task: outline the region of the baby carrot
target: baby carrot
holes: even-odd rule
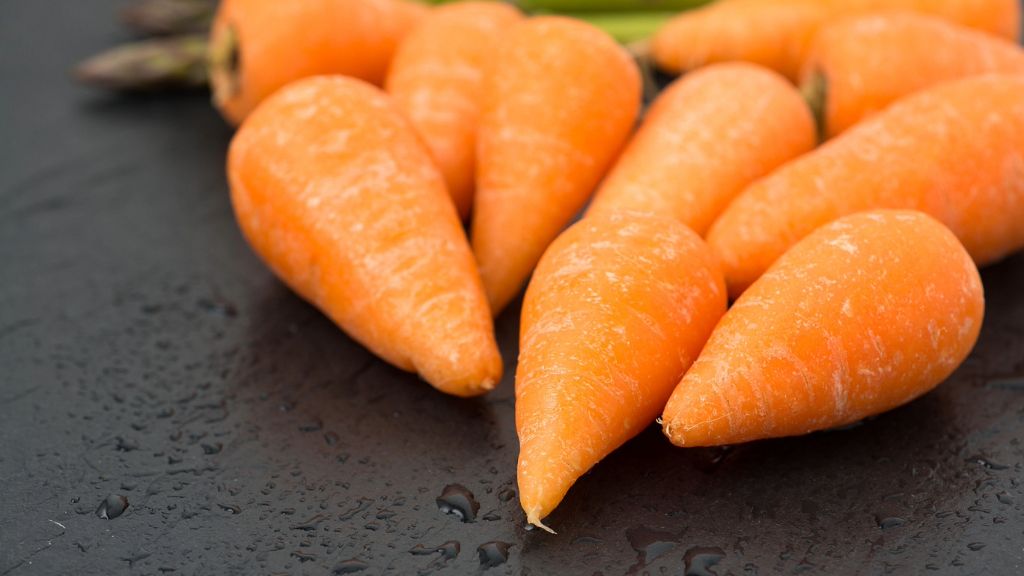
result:
[[[693,361],[726,308],[725,287],[716,261],[700,237],[670,217],[640,214],[589,215],[559,236],[544,254],[527,289],[522,312],[520,358],[516,376],[516,421],[520,442],[518,477],[521,503],[530,523],[544,528],[541,520],[556,507],[573,483],[601,459],[649,425],[659,413],[679,379]]]
[[[803,73],[804,90],[818,100],[812,104],[819,112],[824,132],[833,137],[867,116],[884,108],[901,97],[942,82],[987,73],[1024,73],[1024,51],[1015,43],[932,16],[912,13],[872,14],[841,20],[822,28],[813,43]]]
[[[635,122],[641,99],[641,76],[631,56],[605,33],[588,24],[565,17],[541,16],[519,23],[508,32],[494,60],[493,72],[487,83],[478,134],[477,187],[472,225],[472,244],[493,313],[497,314],[515,296],[546,248],[586,202],[624,144]]]
[[[378,85],[382,84],[391,58],[400,40],[429,11],[424,5],[403,0],[222,0],[212,26],[209,55],[210,79],[215,105],[230,122],[237,124],[262,100],[289,82],[317,74],[342,74],[359,78]]]
[[[679,447],[738,443],[765,438],[796,435],[848,424],[893,408],[928,392],[951,374],[970,352],[979,334],[984,311],[983,289],[976,267],[956,237],[939,222],[920,212],[885,210],[850,215],[817,230],[786,253],[734,305],[719,322],[701,354],[671,395],[662,419],[665,434]]]
[[[714,62],[733,60],[745,60],[773,68],[792,80],[797,80],[809,45],[820,26],[839,17],[887,9],[911,11],[930,14],[1012,40],[1018,37],[1021,11],[1018,0],[979,0],[972,2],[945,0],[733,0],[718,2],[698,10],[682,13],[663,27],[652,40],[651,54],[658,66],[668,71],[676,73]]]
[[[992,75],[954,81],[908,96],[806,155],[787,164],[747,188],[726,208],[707,235],[708,243],[721,258],[731,296],[736,297],[794,243],[818,227],[844,215],[874,208],[904,208],[924,211],[946,224],[958,237],[979,266],[991,263],[1024,246],[1024,81],[1024,77]]]
[[[504,30],[522,18],[513,6],[498,2],[469,1],[443,6],[436,9],[401,43],[389,70],[386,86],[396,105],[411,121],[424,140],[445,177],[448,189],[463,219],[468,216],[473,197],[476,136],[484,72]]]
[[[271,96],[246,120],[231,143],[227,165],[233,204],[240,228],[254,250],[286,284],[321,310],[351,336],[380,357],[402,369],[416,372],[438,389],[459,396],[471,396],[491,390],[501,376],[501,360],[495,343],[490,313],[466,238],[441,177],[414,131],[381,91],[357,79],[321,76],[295,82]]]
[[[816,142],[815,124],[810,111],[798,92],[784,78],[769,70],[746,63],[726,63],[703,68],[676,81],[658,97],[641,126],[599,189],[588,212],[640,211],[673,216],[703,236],[716,217],[745,186],[787,161],[812,149]]]

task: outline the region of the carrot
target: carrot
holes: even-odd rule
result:
[[[1015,43],[931,16],[911,13],[872,14],[871,15],[842,20],[824,27],[813,42],[802,76],[806,91],[817,96],[814,106],[820,111],[822,124],[828,136],[834,136],[871,114],[884,108],[901,97],[942,82],[987,73],[1024,73],[1024,51]]]
[[[277,92],[258,107],[237,132],[230,146],[227,169],[234,208],[239,225],[252,248],[286,284],[325,313],[347,333],[382,358],[404,370],[415,371],[436,388],[459,397],[480,394],[494,387],[501,374],[501,359],[495,343],[490,313],[466,238],[441,176],[412,128],[381,91],[361,81],[340,76],[303,79]]]
[[[468,216],[473,197],[476,130],[479,118],[485,68],[496,48],[503,31],[522,17],[513,6],[497,2],[476,2],[470,1],[436,8],[401,44],[389,70],[386,86],[396,105],[412,122],[427,145],[445,177],[448,189],[463,219]]]
[[[585,203],[629,136],[642,99],[640,73],[630,55],[605,33],[585,23],[564,17],[538,16],[512,27],[494,58],[494,67],[487,83],[478,135],[477,184],[471,240],[493,313],[497,314],[517,293],[548,245]]]
[[[956,234],[979,266],[994,262],[1024,246],[1024,118],[1024,76],[981,76],[944,84],[907,97],[808,154],[789,163],[745,189],[720,216],[707,235],[709,245],[721,258],[731,296],[736,297],[796,241],[824,224],[848,213],[877,208],[904,208],[920,210],[938,218]]]
[[[265,98],[281,87],[297,79],[320,74],[345,74],[379,85],[383,83],[389,62],[400,40],[429,10],[423,5],[402,0],[221,0],[211,31],[209,55],[210,79],[214,104],[231,123],[238,124]]]
[[[819,27],[836,18],[884,9],[907,10],[935,15],[986,32],[1014,40],[1018,37],[1021,15],[1018,0],[979,0],[972,2],[957,0],[730,0],[716,3],[701,9],[680,14],[661,29],[651,41],[651,54],[658,66],[670,72],[677,73],[710,63],[733,60],[745,60],[773,68],[793,80],[797,80],[809,45]]]
[[[983,289],[976,267],[956,237],[939,222],[920,212],[884,210],[850,215],[817,230],[786,253],[733,306],[718,324],[701,354],[673,392],[662,417],[664,434],[677,446],[706,446],[801,434],[848,424],[909,402],[940,384],[967,356],[978,337],[984,311]]]
[[[599,189],[588,212],[640,211],[673,216],[701,235],[705,234],[716,217],[745,186],[787,161],[812,149],[816,142],[815,123],[808,108],[798,92],[782,77],[766,69],[746,63],[731,63],[708,66],[676,81],[660,95],[648,113],[643,124]]]
[[[559,236],[544,254],[527,289],[522,312],[519,363],[516,376],[516,423],[520,441],[518,476],[521,503],[530,523],[546,528],[540,521],[556,507],[573,483],[602,458],[649,425],[659,413],[679,379],[695,358],[726,307],[725,286],[715,259],[699,236],[670,217],[639,214],[589,215]]]

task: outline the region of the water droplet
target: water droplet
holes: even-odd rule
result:
[[[324,438],[327,445],[332,446],[336,444],[339,440],[338,434],[332,431],[329,431],[324,434]]]
[[[500,541],[492,541],[481,544],[477,549],[477,551],[481,566],[485,568],[492,568],[504,564],[509,559],[509,550],[512,545],[508,543]]]
[[[1012,505],[1013,501],[1012,497],[1006,492],[999,492],[996,496],[997,500],[1001,503],[1007,505]]]
[[[217,503],[217,506],[224,510],[229,512],[234,515],[241,514],[241,509],[239,506],[232,504]]]
[[[1005,470],[1009,468],[1008,465],[996,462],[987,457],[978,455],[967,459],[968,463],[974,462],[990,470]]]
[[[488,511],[482,518],[486,521],[496,521],[501,519],[501,515],[496,511]]]
[[[138,441],[133,439],[127,439],[120,436],[116,438],[116,450],[126,452],[130,452],[138,449],[139,445]]]
[[[890,517],[876,517],[876,521],[878,525],[882,530],[886,530],[899,527],[905,524],[906,520],[899,517],[892,516]]]
[[[96,514],[99,518],[106,519],[113,519],[123,514],[129,505],[128,499],[121,495],[111,494],[101,502],[99,506],[96,510]]]
[[[967,545],[968,549],[972,551],[979,551],[985,548],[986,544],[979,542],[972,542]]]
[[[431,555],[440,552],[442,557],[448,559],[453,559],[457,557],[461,548],[460,542],[454,541],[448,541],[438,546],[431,547],[418,544],[409,551],[411,554],[420,556],[425,555]]]
[[[674,549],[679,544],[676,535],[668,532],[655,530],[643,526],[626,530],[627,538],[633,548],[638,553],[637,562],[628,573],[635,573],[658,558]]]
[[[717,564],[725,557],[725,553],[722,549],[715,547],[693,547],[686,551],[684,558],[686,576],[716,576],[716,572],[710,568]]]
[[[509,488],[507,488],[500,491],[498,495],[499,500],[503,502],[507,502],[513,499],[516,495],[516,490]]]
[[[291,556],[296,558],[302,563],[310,561],[316,560],[316,556],[310,553],[299,551],[292,551],[290,554]]]
[[[212,455],[217,454],[221,452],[223,448],[223,444],[219,442],[215,442],[217,443],[207,444],[206,443],[200,444],[204,454],[208,455]]]
[[[314,417],[309,420],[300,425],[299,425],[298,429],[303,432],[315,432],[321,430],[323,427],[323,423],[321,419],[316,417]]]
[[[471,492],[463,486],[458,484],[451,484],[444,487],[441,495],[435,499],[438,507],[443,513],[455,515],[463,522],[470,522],[474,521],[479,510],[480,506]]]
[[[733,451],[735,448],[731,446],[720,446],[722,447],[699,448],[694,449],[690,455],[693,459],[694,466],[703,472],[708,473],[714,472]]]
[[[986,386],[990,388],[1000,389],[1024,392],[1024,376],[1018,376],[1020,377],[997,378],[987,382]]]
[[[294,530],[311,531],[316,530],[319,525],[326,518],[323,514],[318,514],[305,521],[289,527]]]
[[[335,566],[332,572],[335,575],[341,575],[355,573],[365,570],[370,567],[368,564],[357,559],[351,559],[342,562]]]

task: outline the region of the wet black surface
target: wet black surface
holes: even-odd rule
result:
[[[989,313],[977,351],[949,382],[917,402],[851,429],[722,450],[676,450],[652,428],[583,478],[549,521],[559,535],[525,531],[516,501],[511,366],[499,390],[479,402],[450,399],[372,357],[277,282],[246,249],[232,221],[221,165],[230,133],[200,95],[122,100],[73,87],[65,72],[76,59],[126,38],[111,19],[117,2],[54,2],[4,2],[0,11],[0,463],[0,576],[38,574],[596,574],[706,574],[879,573],[1018,574],[1024,568],[1024,256],[984,271]],[[471,523],[439,509],[437,498],[456,483],[480,505]],[[516,358],[517,304],[497,324],[506,360]],[[457,505],[474,509],[464,495],[454,495]]]

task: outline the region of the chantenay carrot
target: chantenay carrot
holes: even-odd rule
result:
[[[638,68],[629,54],[605,33],[581,21],[555,16],[538,16],[520,23],[509,30],[495,58],[486,85],[478,136],[477,159],[477,188],[474,202],[471,240],[492,310],[497,315],[519,291],[546,247],[583,207],[625,143],[635,123],[641,100],[641,82]]]
[[[707,235],[708,243],[721,259],[731,296],[735,298],[793,244],[820,226],[846,214],[876,208],[901,208],[921,210],[939,219],[955,233],[979,266],[994,262],[1024,246],[1024,76],[991,75],[974,77],[944,84],[908,96],[809,153],[794,160],[750,185],[726,208]]]
[[[868,15],[839,20],[822,28],[813,42],[805,63],[802,78],[805,93],[811,98],[824,133],[833,137],[865,117],[882,109],[902,97],[943,82],[988,73],[1024,74],[1024,49],[1015,43],[929,15],[907,12]]]
[[[520,356],[516,377],[516,422],[520,443],[518,481],[521,503],[530,524],[538,525],[556,507],[573,483],[597,462],[652,423],[727,307],[725,288],[717,262],[698,235],[668,216],[629,213],[588,215],[561,234],[546,251],[527,288],[522,312]]]
[[[694,72],[676,81],[659,96],[646,116],[640,129],[630,142],[597,192],[587,213],[638,211],[672,216],[703,236],[714,220],[733,198],[749,184],[787,161],[811,150],[816,145],[816,128],[810,111],[797,90],[777,73],[755,65],[739,62],[712,65]]]
[[[411,125],[393,106],[386,94],[362,81],[342,76],[321,76],[298,81],[272,95],[247,118],[230,145],[227,167],[233,205],[242,232],[256,253],[293,290],[320,309],[353,338],[393,365],[416,373],[438,389],[459,396],[474,396],[493,388],[501,376],[501,359],[494,339],[492,319],[467,239],[440,174]]]
[[[411,1],[399,0],[221,0],[211,31],[209,54],[210,79],[214,104],[231,123],[238,124],[265,98],[288,83],[304,77],[325,74],[341,74],[356,77],[378,85],[384,82],[389,63],[400,41],[428,11],[427,6]]]
[[[474,188],[476,133],[479,119],[485,71],[505,30],[523,17],[518,10],[508,4],[494,1],[469,1],[438,7],[401,43],[388,72],[386,88],[396,105],[410,120],[424,140],[445,177],[448,189],[463,219],[467,218],[472,202]]]
[[[969,354],[978,336],[984,313],[983,289],[977,269],[958,239],[936,219],[916,211],[884,210],[853,214],[820,228],[786,253],[732,306],[715,329],[699,357],[679,383],[666,406],[662,420],[664,433],[678,446],[702,446],[738,443],[766,438],[796,435],[848,424],[909,402],[943,382]]]
[[[697,10],[683,13],[667,23],[656,33],[651,43],[651,55],[659,67],[667,71],[677,73],[715,62],[737,60],[754,62],[776,70],[793,80],[798,79],[810,43],[821,26],[840,17],[887,9],[912,11],[931,14],[1011,40],[1018,39],[1021,9],[1018,0],[980,0],[969,2],[958,0],[725,0]]]

